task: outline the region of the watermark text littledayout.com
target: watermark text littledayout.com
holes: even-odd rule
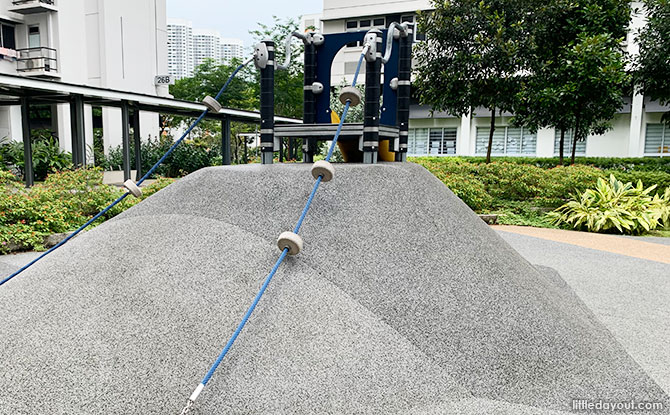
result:
[[[645,401],[637,401],[633,400],[627,401],[610,401],[599,399],[572,399],[571,410],[576,412],[583,411],[608,411],[612,412],[617,411],[655,411],[662,410],[664,406],[663,402]]]

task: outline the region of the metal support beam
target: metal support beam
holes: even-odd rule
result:
[[[141,147],[140,118],[140,113],[138,109],[133,110],[133,116],[132,120],[133,126],[134,151],[135,155],[135,164],[136,174],[135,181],[139,181],[143,174],[142,169]]]
[[[31,187],[34,183],[34,178],[31,141],[30,132],[31,133],[29,111],[29,97],[23,97],[20,99],[21,105],[21,112],[22,126],[24,150],[24,175],[26,187]]]
[[[74,167],[84,167],[86,164],[86,148],[85,137],[84,114],[84,102],[81,95],[76,95],[71,98],[70,105],[71,131],[72,154]]]
[[[266,66],[260,70],[261,83],[260,100],[261,130],[261,164],[272,164],[273,160],[274,148],[274,91],[275,45],[273,41],[268,40],[263,41],[267,48],[268,60]]]
[[[129,180],[131,175],[130,160],[131,156],[130,151],[130,126],[129,107],[127,101],[123,101],[121,106],[122,114],[122,149],[123,159],[124,181]]]
[[[405,36],[401,35],[399,42],[398,82],[397,99],[397,121],[399,132],[398,146],[394,145],[392,150],[395,151],[395,160],[401,162],[405,162],[407,158],[408,144],[409,115],[411,88],[411,59],[413,32],[413,27],[410,25]]]
[[[231,165],[231,127],[229,118],[225,118],[221,120],[222,141],[222,145],[221,149],[222,157],[222,165]]]
[[[312,89],[312,85],[316,80],[316,47],[313,42],[305,42],[304,63],[304,76],[303,99],[303,123],[308,124],[316,123],[316,100],[315,95]],[[312,163],[314,156],[317,151],[317,141],[303,138],[303,161],[307,163]]]
[[[379,143],[380,105],[381,88],[380,81],[382,58],[381,54],[382,38],[381,31],[373,29],[367,33],[376,33],[376,46],[374,56],[371,60],[366,55],[366,76],[365,91],[364,114],[363,145],[363,162],[367,164],[373,164],[377,162]]]

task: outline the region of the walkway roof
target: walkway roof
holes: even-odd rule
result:
[[[206,107],[199,103],[133,92],[67,83],[44,79],[4,74],[0,74],[0,105],[19,105],[19,97],[31,97],[31,103],[68,103],[72,96],[78,95],[84,97],[84,102],[92,105],[120,107],[124,101],[141,110],[183,116],[199,116]],[[254,122],[260,120],[260,112],[227,108],[223,108],[218,114],[209,113],[207,118],[229,119],[235,121]],[[275,123],[301,123],[301,120],[285,117],[275,116]]]

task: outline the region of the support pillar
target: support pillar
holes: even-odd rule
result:
[[[316,46],[313,41],[304,42],[305,51],[304,54],[304,66],[303,109],[303,124],[312,124],[316,123],[316,99],[312,87],[313,84],[316,80]],[[303,161],[307,163],[313,163],[314,156],[317,151],[317,140],[303,139]]]
[[[140,113],[138,109],[133,111],[133,116],[132,120],[133,126],[134,151],[135,157],[135,164],[136,174],[135,181],[139,181],[143,174],[142,171],[141,144]]]
[[[642,129],[642,120],[644,112],[644,96],[640,91],[640,86],[634,86],[634,91],[631,106],[631,114],[629,130],[628,157],[642,157],[644,154],[644,141]]]
[[[222,119],[221,123],[222,139],[222,144],[221,148],[222,156],[222,165],[231,165],[231,130],[230,119],[226,117]]]
[[[380,93],[381,91],[380,78],[382,59],[382,33],[377,28],[369,31],[365,38],[367,42],[373,43],[365,57],[366,61],[366,74],[364,116],[363,141],[363,162],[367,164],[372,164],[377,163],[379,140],[380,110]]]
[[[129,109],[128,102],[124,101],[123,100],[121,108],[122,116],[122,147],[123,161],[124,181],[129,180],[131,175],[130,162],[131,155],[130,152],[130,124]]]
[[[72,146],[72,153],[73,163],[75,167],[84,167],[86,164],[86,148],[85,135],[84,112],[84,104],[82,96],[76,94],[72,99],[70,103],[71,134]]]
[[[261,88],[260,92],[261,138],[261,164],[272,164],[274,151],[274,93],[275,45],[273,41],[269,40],[265,40],[260,43],[264,44],[267,52],[267,61],[260,66],[260,78]]]
[[[403,34],[401,31],[399,42],[399,60],[397,100],[398,100],[397,109],[397,119],[399,134],[399,144],[397,149],[394,148],[395,152],[395,161],[404,162],[407,160],[410,105],[411,83],[411,57],[413,33],[413,26],[409,25],[407,29],[407,33]]]
[[[21,114],[22,130],[24,149],[24,176],[26,187],[31,187],[34,183],[34,177],[32,153],[31,139],[30,134],[31,130],[30,126],[29,107],[29,97],[21,97],[20,104],[21,102]]]

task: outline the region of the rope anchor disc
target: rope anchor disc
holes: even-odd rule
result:
[[[288,231],[281,233],[277,241],[278,248],[282,251],[288,248],[288,255],[293,256],[299,254],[303,247],[303,241],[301,237],[297,234],[293,232]]]
[[[221,104],[214,98],[208,95],[200,102],[207,107],[210,112],[215,113],[219,113],[222,108]]]
[[[346,104],[347,101],[350,101],[352,106],[356,106],[360,104],[362,100],[362,95],[359,89],[353,86],[347,86],[342,88],[341,93],[340,91],[339,99],[342,104]]]
[[[137,185],[137,184],[130,179],[129,179],[125,181],[123,185],[134,197],[139,198],[142,196],[142,191]]]
[[[320,160],[315,162],[311,170],[312,176],[316,179],[320,176],[322,176],[322,181],[327,182],[331,180],[334,176],[335,171],[333,165],[329,162],[324,160]]]

